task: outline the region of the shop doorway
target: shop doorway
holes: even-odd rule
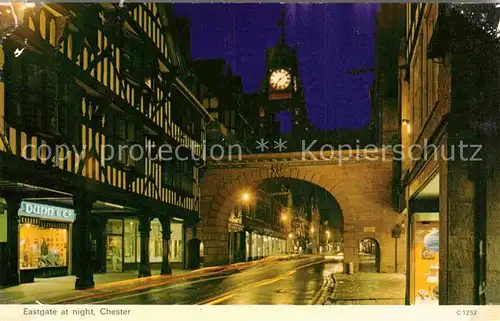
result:
[[[362,240],[359,244],[359,272],[365,272],[380,273],[380,247],[378,242],[374,239],[370,238],[367,238]]]
[[[122,272],[123,270],[122,252],[123,244],[123,240],[122,236],[112,235],[107,236],[106,271],[109,272]]]

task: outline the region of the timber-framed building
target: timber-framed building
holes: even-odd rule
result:
[[[186,244],[192,229],[199,220],[199,169],[204,163],[203,155],[206,124],[211,118],[192,92],[193,84],[178,47],[178,37],[171,13],[171,5],[150,3],[124,4],[65,4],[46,3],[24,8],[13,7],[18,24],[12,33],[6,33],[1,49],[0,120],[0,211],[6,234],[0,240],[1,272],[0,285],[11,285],[32,281],[34,277],[76,274],[76,288],[93,287],[93,272],[118,271],[138,269],[139,276],[151,276],[151,269],[158,265],[162,274],[171,273],[171,266],[177,264],[185,266],[187,261]]]

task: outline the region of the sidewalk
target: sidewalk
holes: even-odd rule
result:
[[[340,273],[335,275],[336,280],[335,284],[335,288],[332,294],[324,305],[405,305],[405,275],[392,273],[360,273],[349,275]]]
[[[35,279],[35,283],[23,284],[17,286],[0,289],[0,304],[36,304],[36,301],[45,304],[69,304],[73,301],[83,298],[100,296],[115,292],[127,291],[151,288],[157,286],[176,282],[229,273],[236,273],[254,266],[260,263],[270,262],[280,260],[287,260],[296,258],[290,256],[267,257],[258,261],[237,263],[228,265],[203,268],[191,271],[187,270],[173,270],[172,275],[159,275],[159,271],[152,271],[152,277],[140,278],[137,277],[137,271],[94,274],[95,287],[93,289],[79,290],[74,290],[75,276],[71,276],[52,278],[39,278]]]
[[[14,304],[37,301],[45,303],[50,298],[54,298],[59,296],[74,295],[85,291],[78,291],[74,289],[75,283],[75,276],[64,276],[66,277],[42,278],[36,278],[34,283],[22,284],[18,286],[8,287],[0,290],[0,304]],[[137,271],[127,271],[125,272],[115,272],[94,274],[94,281],[97,289],[114,285],[137,283],[145,279],[139,279],[137,275]],[[176,277],[189,273],[191,271],[185,270],[173,270],[172,274]],[[152,270],[152,278],[159,277],[160,271]]]

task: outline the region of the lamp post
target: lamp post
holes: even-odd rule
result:
[[[400,225],[398,223],[392,230],[392,235],[391,235],[395,240],[395,273],[399,272],[398,271],[398,259],[397,261],[398,253],[398,249],[397,245],[398,245],[397,239],[401,237],[402,229]]]
[[[311,237],[310,242],[311,245],[312,243],[312,248],[311,250],[314,254],[315,253],[317,245],[316,242],[314,235],[315,229],[314,225],[311,225],[310,230]]]
[[[328,230],[325,232],[326,236],[326,243],[327,251],[330,251],[329,245],[330,235],[330,231]]]
[[[237,260],[246,260],[246,258],[252,256],[253,248],[254,246],[251,234],[250,235],[248,250],[249,253],[247,253],[247,249],[246,242],[247,244],[246,236],[246,232],[244,226],[244,217],[250,216],[250,206],[251,194],[248,192],[244,192],[240,195],[241,209],[241,214],[238,222],[242,227],[235,233],[230,233],[229,239],[230,243],[230,248],[233,252],[236,250],[231,248],[235,246],[237,253],[230,253],[232,257],[233,256],[237,255]],[[233,241],[234,236],[238,240]],[[233,246],[233,242],[237,242],[234,244]]]

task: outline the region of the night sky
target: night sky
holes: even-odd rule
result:
[[[322,130],[347,129],[355,129],[367,125],[370,120],[370,106],[369,89],[373,80],[373,73],[367,73],[354,76],[347,74],[349,70],[374,66],[374,18],[378,8],[376,4],[284,4],[174,4],[176,16],[189,16],[191,23],[191,45],[193,59],[206,59],[223,58],[231,65],[234,74],[241,75],[245,92],[259,92],[265,73],[265,49],[276,44],[280,35],[280,28],[277,23],[283,8],[286,12],[286,40],[288,45],[297,47],[300,67],[299,76],[306,93],[306,103],[310,121]],[[287,132],[289,115],[280,115],[280,120],[285,120],[282,128]]]

